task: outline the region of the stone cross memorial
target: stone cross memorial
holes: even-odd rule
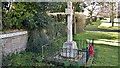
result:
[[[73,41],[72,32],[73,16],[73,11],[72,6],[72,2],[68,1],[67,4],[67,9],[66,7],[65,12],[67,15],[67,40],[63,45],[63,50],[61,54],[63,57],[74,58],[76,57],[78,53],[77,54],[77,49],[78,49],[75,41]]]

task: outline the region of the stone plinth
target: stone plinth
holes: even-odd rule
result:
[[[61,54],[61,56],[71,58],[75,58],[76,57],[78,53],[78,49],[76,43],[77,42],[72,41],[70,42],[65,42],[63,45],[63,50]]]

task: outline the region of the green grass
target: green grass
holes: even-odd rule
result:
[[[110,27],[100,26],[97,28],[103,29],[114,30],[120,30],[120,26],[115,26],[111,27],[110,25]]]
[[[7,66],[13,66],[13,67],[16,66],[44,66],[49,65],[44,63],[43,63],[36,60],[37,57],[41,55],[40,54],[29,52],[24,52],[26,51],[22,52],[18,54],[12,54],[12,56],[7,56],[9,57],[5,58],[4,65]],[[32,68],[33,67],[31,67],[31,68]],[[12,67],[11,67],[11,68],[12,68]]]
[[[100,26],[100,24],[104,21],[99,20],[95,22],[93,22],[93,23],[86,26],[86,28],[93,29],[97,29],[98,28],[102,29],[115,30],[120,30],[120,26],[112,26],[114,27],[110,26],[111,27]]]
[[[102,45],[98,44],[100,45],[96,44],[95,47],[96,51],[96,55],[94,59],[93,66],[117,66],[118,64],[118,47],[111,46],[100,44]]]
[[[118,64],[118,47],[110,46],[111,45],[99,44],[95,44],[95,52],[96,50],[95,55],[94,62],[92,66],[117,66]],[[83,32],[79,34],[76,34],[74,37],[74,39],[78,40],[79,39],[103,39],[114,40],[118,40],[118,33],[106,32],[91,32],[85,31],[87,32]]]
[[[96,54],[95,55],[94,62],[92,66],[117,66],[118,64],[118,47],[110,46],[111,45],[99,44],[95,44]],[[87,32],[83,32],[79,34],[77,34],[73,37],[76,39],[103,39],[114,40],[118,40],[118,35],[120,34],[113,32],[91,32],[85,31]],[[102,21],[96,21],[98,22],[93,22],[93,24],[86,25],[88,26],[85,28],[94,29],[98,29],[96,28],[111,30],[119,30],[120,28],[115,26],[113,27],[108,27],[98,26],[100,25]]]
[[[74,35],[74,39],[76,40],[83,39],[105,39],[114,40],[118,40],[118,33],[108,32],[92,32],[86,31],[84,32],[83,32],[79,34]]]
[[[95,22],[93,22],[93,23],[86,26],[86,28],[93,29],[98,28],[98,27],[101,23],[101,21],[99,20]]]

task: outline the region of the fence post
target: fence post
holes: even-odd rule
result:
[[[1,38],[0,40],[0,68],[2,67],[2,58],[3,54],[2,51],[3,43]]]
[[[42,45],[42,59],[44,59],[43,50],[44,45],[43,47]]]

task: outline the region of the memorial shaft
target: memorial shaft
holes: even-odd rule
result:
[[[72,10],[73,12],[72,6],[72,2],[67,2],[67,9],[69,9],[70,14],[67,15],[67,30],[68,28],[67,37],[67,41],[72,41],[73,40],[72,35],[72,22],[73,14]]]

